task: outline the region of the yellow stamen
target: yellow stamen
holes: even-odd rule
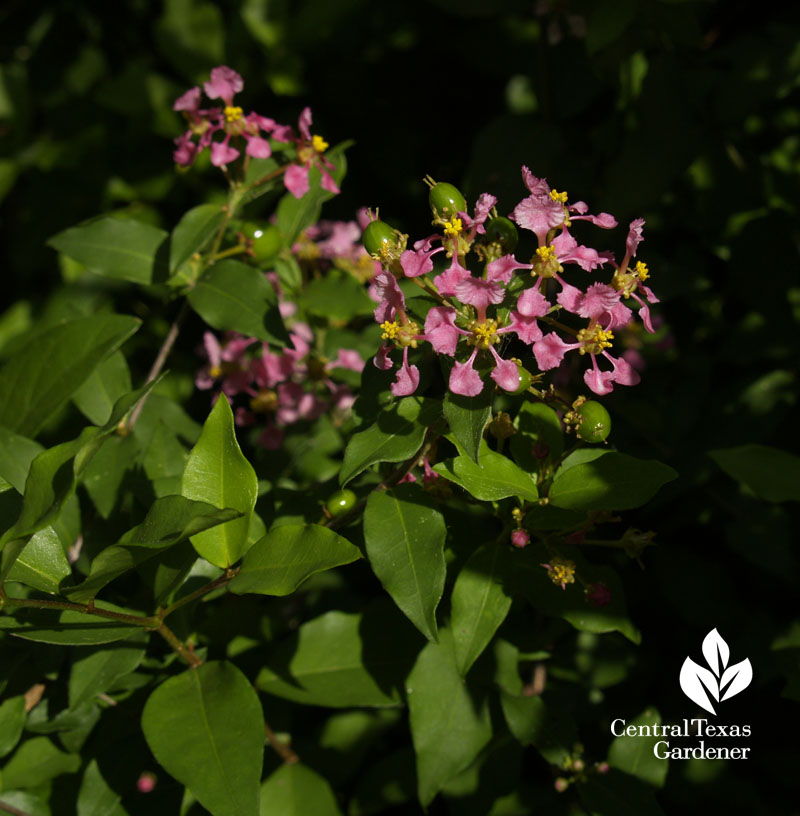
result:
[[[385,321],[385,322],[379,325],[383,332],[381,336],[383,340],[394,340],[396,337],[400,329],[400,325],[396,322]]]
[[[580,330],[577,336],[578,341],[584,344],[580,350],[580,354],[590,353],[591,354],[599,354],[603,349],[612,347],[611,341],[614,337],[613,332],[602,329],[599,325]]]
[[[251,399],[250,404],[251,410],[256,413],[271,413],[278,407],[278,398],[276,392],[265,389],[260,391],[256,396]]]
[[[213,365],[209,367],[209,375],[213,378],[219,378],[222,374],[222,368],[217,365]]]
[[[227,123],[234,123],[243,117],[243,108],[236,106],[226,106],[224,109],[224,116]]]
[[[321,136],[315,134],[312,137],[312,146],[316,152],[321,153],[328,149],[329,145]]]
[[[640,281],[646,281],[649,277],[649,271],[647,266],[643,261],[638,261],[634,270],[634,272],[637,276]]]
[[[543,247],[539,247],[536,249],[536,253],[541,261],[545,262],[549,260],[556,260],[557,258],[555,249],[551,246],[545,246]]]
[[[574,583],[576,566],[574,562],[570,560],[558,557],[554,557],[549,566],[548,572],[550,580],[555,584],[565,588],[567,583]]]
[[[559,192],[555,189],[550,190],[550,197],[554,202],[558,202],[562,204],[566,204],[568,197],[567,192]]]
[[[461,218],[454,218],[444,223],[444,230],[445,234],[455,237],[461,232],[463,227]]]
[[[497,330],[498,326],[497,321],[492,318],[482,323],[474,321],[467,327],[474,335],[468,340],[471,344],[483,349],[487,349],[492,345],[500,341],[500,337],[497,336]]]

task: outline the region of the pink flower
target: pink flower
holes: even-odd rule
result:
[[[574,348],[579,348],[581,344],[566,344],[554,331],[545,335],[533,345],[534,355],[537,361],[539,368],[543,371],[549,370],[560,365],[566,352]]]
[[[565,227],[553,240],[552,245],[555,250],[559,262],[572,262],[577,264],[586,271],[592,271],[610,260],[610,254],[601,254],[596,250],[579,244]]]
[[[400,263],[404,272],[407,277],[416,277],[427,274],[433,270],[433,262],[431,258],[434,254],[444,251],[444,247],[440,247],[431,250],[421,249],[419,251],[405,250],[400,257]]]
[[[444,272],[440,274],[433,279],[433,283],[441,295],[447,297],[456,296],[456,286],[462,281],[471,277],[470,272],[461,266],[455,253],[454,252],[450,267]]]
[[[483,193],[479,197],[476,203],[474,211],[474,217],[470,217],[468,213],[459,213],[467,229],[474,230],[474,234],[485,234],[484,224],[492,209],[497,203],[496,197],[487,193]]]
[[[412,395],[415,392],[419,384],[420,374],[417,366],[409,365],[408,360],[408,347],[403,348],[403,360],[395,381],[390,387],[392,393],[395,397]]]
[[[387,321],[393,321],[398,312],[405,313],[405,298],[394,277],[390,271],[383,269],[372,279],[371,290],[379,301],[379,305],[374,311],[375,320],[379,323]]]
[[[478,350],[476,347],[467,361],[463,363],[457,361],[454,365],[449,378],[449,388],[453,393],[470,397],[476,396],[483,390],[484,384],[479,374],[472,366]]]
[[[530,540],[530,535],[524,529],[517,529],[511,532],[511,542],[513,546],[522,549],[526,547]]]
[[[425,339],[430,342],[436,352],[450,356],[454,356],[459,336],[470,334],[455,326],[456,313],[454,309],[446,307],[432,307],[428,312],[425,323]]]
[[[301,198],[309,191],[309,172],[312,166],[316,166],[320,171],[322,188],[334,194],[339,194],[339,189],[329,172],[335,169],[332,163],[323,157],[328,145],[320,136],[311,134],[312,115],[310,108],[305,107],[298,118],[298,128],[301,134],[299,138],[294,138],[297,148],[297,163],[290,166],[284,174],[284,183],[287,189],[296,198]]]
[[[241,92],[244,86],[243,78],[235,71],[226,66],[219,66],[212,69],[210,73],[210,81],[204,83],[204,90],[207,96],[212,99],[220,98],[229,106],[233,104],[233,98],[235,94]]]
[[[642,234],[645,223],[645,219],[639,218],[632,221],[629,226],[629,232],[626,241],[626,254],[630,257],[636,257],[638,246],[644,240]]]
[[[512,213],[512,218],[518,225],[535,233],[541,246],[545,245],[548,232],[564,223],[565,219],[565,209],[563,204],[551,197],[549,186],[545,179],[540,179],[532,175],[528,167],[523,167],[522,171],[524,183],[532,194],[519,203]]]
[[[606,329],[615,329],[628,323],[632,316],[632,311],[621,303],[621,293],[610,286],[600,283],[592,283],[584,293],[574,287],[566,285],[558,296],[558,303],[568,311],[595,322],[599,322]]]

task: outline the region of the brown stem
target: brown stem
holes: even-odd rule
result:
[[[147,377],[146,383],[151,383],[159,376],[176,341],[181,327],[190,310],[188,303],[185,299],[178,314],[173,322],[153,364]],[[149,393],[136,405],[124,427],[124,431],[128,433],[132,430],[143,409]]]
[[[537,318],[540,320],[556,328],[558,328],[572,335],[577,337],[578,331],[554,319],[547,316]]]
[[[192,668],[198,668],[203,662],[201,658],[190,649],[162,622],[156,629],[156,630],[169,644],[180,657]]]
[[[210,592],[229,583],[239,573],[239,567],[235,568],[228,568],[223,575],[208,583],[191,593],[176,601],[158,614],[158,617],[162,620],[181,607]]]
[[[290,164],[289,164],[268,173],[249,186],[250,190],[276,178],[286,172]]]
[[[14,816],[31,816],[28,812],[24,811],[4,802],[0,801],[0,810],[13,815]]]
[[[99,608],[94,606],[93,601],[88,605],[68,602],[32,599],[21,599],[8,597],[4,600],[6,605],[29,608],[56,609],[75,611],[84,614],[92,615],[131,624],[145,628],[156,628],[159,623],[158,619],[151,617],[130,615]]]
[[[294,764],[300,761],[299,756],[292,750],[290,746],[281,742],[277,737],[267,722],[264,722],[266,735],[271,746],[281,757],[286,764]]]

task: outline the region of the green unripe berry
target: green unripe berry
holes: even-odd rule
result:
[[[488,243],[498,243],[505,254],[512,252],[516,247],[518,243],[518,233],[515,224],[505,217],[499,217],[489,220],[486,226],[486,239]]]
[[[325,506],[327,511],[331,517],[336,518],[345,515],[355,506],[357,499],[356,495],[350,489],[342,489],[335,492],[328,497]]]
[[[383,247],[392,247],[396,242],[396,235],[394,230],[386,223],[380,220],[376,220],[369,223],[363,233],[362,240],[364,246],[367,252],[371,255],[383,256]]]
[[[431,187],[429,193],[429,201],[434,217],[444,219],[450,219],[456,216],[458,212],[466,212],[466,202],[463,195],[455,186],[448,183],[440,182]]]
[[[603,405],[595,401],[587,401],[577,409],[577,413],[583,418],[577,429],[577,436],[586,442],[597,443],[605,441],[611,431],[611,420],[608,412]]]
[[[276,225],[268,225],[257,232],[253,239],[253,249],[254,257],[259,260],[264,260],[269,259],[277,255],[281,248],[282,244],[282,240],[280,231]]]
[[[518,388],[511,393],[518,394],[523,394],[530,388],[532,381],[532,377],[529,371],[521,365],[518,366],[520,379]]]

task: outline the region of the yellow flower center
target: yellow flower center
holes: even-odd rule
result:
[[[226,106],[224,109],[224,116],[227,123],[234,123],[243,117],[243,108],[236,106]]]
[[[444,230],[445,234],[454,237],[458,236],[463,227],[461,218],[454,218],[449,221],[444,222]]]
[[[569,583],[574,583],[576,566],[574,562],[570,560],[558,557],[554,557],[551,563],[548,572],[550,580],[555,584],[564,587]]]
[[[539,247],[536,249],[536,253],[540,261],[545,262],[555,260],[557,259],[556,253],[555,249],[551,246],[545,246],[543,247]]]
[[[314,149],[317,153],[322,153],[329,148],[329,144],[320,136],[316,134],[312,136],[312,145]]]
[[[259,392],[256,396],[251,399],[250,404],[251,410],[256,413],[271,413],[277,408],[278,404],[277,394],[273,391],[264,389]]]
[[[487,349],[492,345],[498,343],[501,339],[497,334],[498,322],[492,318],[481,323],[477,321],[472,321],[467,328],[473,333],[467,342],[482,349]]]
[[[634,274],[637,276],[640,281],[645,281],[650,277],[648,268],[646,264],[642,261],[638,261],[634,270]]]
[[[591,354],[597,354],[612,346],[611,340],[615,337],[612,332],[603,329],[598,325],[578,331],[577,340],[583,344],[580,350],[580,354],[590,353]]]
[[[396,337],[400,329],[400,325],[396,322],[386,321],[379,325],[382,330],[381,338],[384,340],[394,340]]]
[[[381,336],[383,340],[392,340],[399,347],[407,347],[416,348],[418,343],[417,338],[419,331],[419,327],[417,323],[412,320],[410,320],[402,325],[394,321],[386,321],[379,326],[383,331]]]
[[[558,192],[555,188],[550,191],[550,197],[554,202],[558,202],[565,205],[568,199],[568,195],[566,191],[562,192]]]

